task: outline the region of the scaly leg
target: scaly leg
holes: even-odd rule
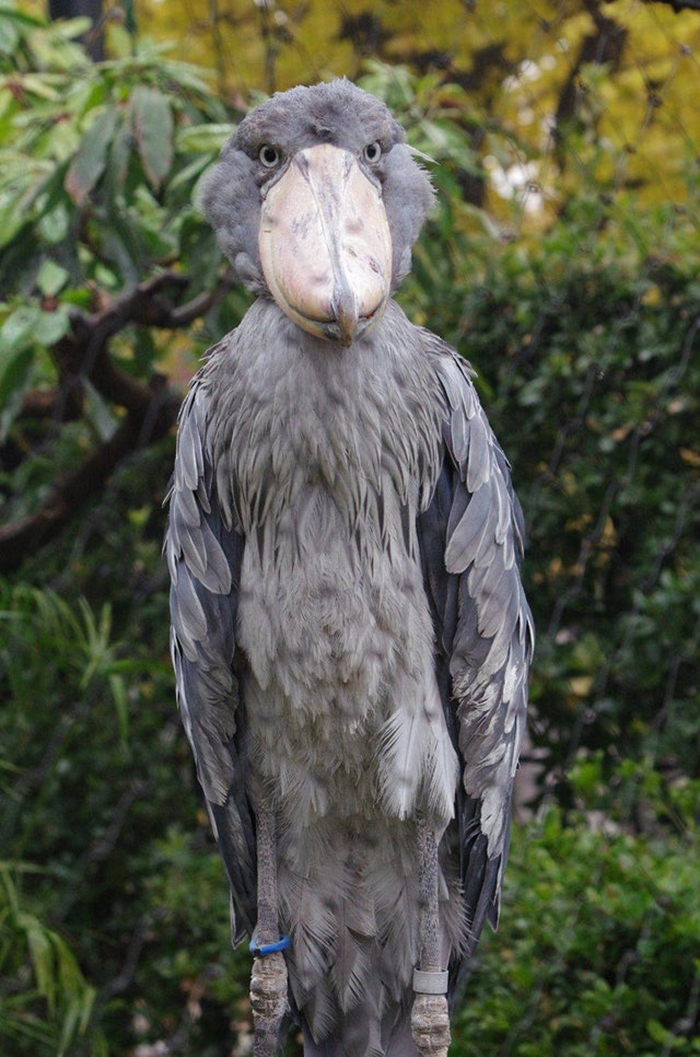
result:
[[[257,833],[257,865],[258,873],[257,890],[258,920],[252,949],[256,953],[251,974],[250,995],[254,1024],[254,1057],[270,1057],[277,1052],[280,1029],[287,1006],[288,982],[286,964],[280,949],[266,954],[264,948],[269,945],[277,946],[280,939],[278,908],[276,819],[274,810],[269,802],[265,802],[256,810]]]
[[[415,994],[411,1019],[411,1028],[414,1040],[421,1057],[446,1057],[451,1038],[446,994],[447,990],[448,973],[440,967],[440,934],[438,900],[438,849],[434,832],[424,820],[419,820],[418,825],[420,862],[419,869],[419,889],[420,909],[419,932],[419,967],[414,971],[413,986]]]

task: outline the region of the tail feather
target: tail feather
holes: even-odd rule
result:
[[[308,1027],[303,1027],[304,1057],[419,1057],[410,1029],[410,1004],[391,1009],[380,1019],[365,1020],[352,1013],[344,1015],[339,1023],[334,1037],[317,1042]]]
[[[333,828],[335,838],[332,857],[327,838],[328,819],[322,819],[296,833],[283,832],[279,878],[281,926],[293,939],[287,955],[292,1011],[304,1031],[305,1053],[317,1057],[418,1057],[410,1032],[411,978],[418,955],[419,909],[417,824],[395,820],[345,819],[340,833],[336,817]],[[463,916],[457,860],[446,843],[441,859],[440,912],[445,964],[465,949],[467,928]]]

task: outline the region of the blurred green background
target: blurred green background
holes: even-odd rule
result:
[[[0,1053],[11,1055],[241,1055],[248,1052],[247,953],[230,950],[226,885],[176,711],[168,651],[167,582],[160,552],[178,401],[204,350],[239,321],[249,297],[233,285],[197,206],[197,186],[236,120],[267,92],[344,73],[387,101],[426,160],[439,197],[399,296],[409,315],[455,345],[476,367],[481,398],[510,460],[528,524],[529,548],[524,573],[538,631],[529,740],[525,750],[500,931],[483,937],[453,1031],[456,1056],[605,1057],[700,1053],[700,895],[697,839],[700,779],[700,4],[632,0],[448,1],[428,5],[212,0],[103,4],[96,27],[81,19],[48,23],[43,4],[0,1],[0,774]]]

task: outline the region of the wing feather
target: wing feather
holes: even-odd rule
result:
[[[509,466],[481,408],[468,365],[453,350],[425,331],[425,346],[444,391],[446,411],[442,470],[432,500],[420,518],[418,528],[426,587],[432,607],[438,646],[438,679],[449,724],[459,748],[462,779],[457,806],[463,896],[469,930],[468,956],[472,951],[485,920],[497,924],[503,871],[508,852],[511,796],[525,717],[528,675],[533,646],[532,620],[522,587],[519,570],[524,534],[522,511],[511,486]]]
[[[199,375],[182,405],[165,547],[171,578],[171,646],[178,703],[230,881],[232,893],[232,927],[235,941],[253,929],[255,921],[255,840],[252,811],[245,792],[243,762],[239,754],[244,714],[241,707],[239,678],[235,657],[235,624],[244,538],[226,525],[227,512],[221,510],[207,443],[207,386]]]

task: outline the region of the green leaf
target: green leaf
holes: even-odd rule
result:
[[[17,917],[18,924],[25,932],[39,992],[45,997],[50,1010],[55,1006],[55,986],[54,961],[52,946],[47,931],[33,915],[22,912]]]
[[[91,1038],[92,1053],[92,1057],[109,1057],[109,1047],[103,1032],[100,1030]]]
[[[58,1046],[58,1057],[64,1057],[67,1051],[68,1046],[74,1038],[80,1017],[81,1010],[79,1000],[73,999],[68,1002],[66,1011],[61,1029],[61,1034]]]
[[[83,16],[62,20],[53,24],[52,28],[56,35],[66,40],[72,40],[90,31],[92,27],[92,21],[89,17]]]
[[[64,204],[59,203],[55,208],[41,217],[38,224],[40,232],[44,239],[51,244],[55,245],[65,240],[68,233],[69,221],[69,214]]]
[[[117,673],[111,673],[109,676],[109,682],[118,722],[120,742],[123,748],[126,748],[128,743],[128,706],[126,688],[123,678]]]
[[[173,118],[171,106],[168,98],[153,88],[138,86],[132,94],[131,101],[134,133],[146,176],[153,187],[158,188],[170,171],[173,157]]]
[[[111,107],[98,116],[83,137],[78,152],[73,159],[65,179],[65,188],[76,203],[82,205],[90,192],[98,182],[105,168],[107,149],[113,137],[118,118],[116,110]]]
[[[30,347],[19,345],[16,349],[0,352],[0,438],[4,439],[18,409],[21,397],[25,389],[34,357],[34,350]]]
[[[8,316],[0,329],[0,396],[3,392],[4,380],[19,352],[36,344],[43,346],[51,346],[66,333],[70,325],[69,307],[60,304],[53,312],[43,311],[36,304],[22,305]]]
[[[118,425],[118,420],[109,405],[91,383],[88,378],[83,383],[86,398],[85,403],[86,418],[92,428],[103,443],[107,441],[113,434]]]
[[[9,55],[13,53],[19,41],[19,32],[15,22],[6,17],[0,16],[0,52]]]
[[[201,124],[183,128],[177,133],[176,141],[178,150],[189,153],[211,153],[218,152],[233,132],[235,127],[229,124]]]
[[[14,199],[4,206],[0,206],[0,249],[9,244],[17,234],[26,220],[26,217],[22,215],[18,201]]]
[[[19,307],[8,316],[0,328],[0,370],[5,361],[4,354],[8,352],[13,352],[17,349],[27,345],[31,333],[38,321],[40,310],[36,304],[27,304]]]
[[[115,187],[122,189],[125,184],[132,152],[133,137],[129,122],[125,120],[121,124],[114,138],[111,148],[109,170],[110,179]]]
[[[0,10],[9,15],[16,22],[20,22],[27,25],[44,27],[45,23],[44,19],[27,13],[16,10],[16,7],[12,0],[4,0],[0,5]]]
[[[648,1033],[653,1040],[661,1044],[666,1044],[670,1034],[666,1028],[659,1022],[653,1019],[648,1019],[646,1023],[646,1028]]]
[[[191,188],[204,169],[209,167],[211,163],[211,158],[204,155],[197,157],[182,169],[169,181],[168,188],[168,193],[171,199],[178,192],[185,197],[188,205],[190,204],[192,191]]]
[[[53,102],[61,99],[61,94],[50,82],[50,75],[46,76],[41,74],[27,73],[22,77],[22,87],[25,91],[33,94],[48,101]]]
[[[42,264],[37,275],[37,285],[42,294],[49,297],[53,297],[60,291],[67,281],[69,277],[68,271],[51,259],[46,259]]]
[[[66,334],[70,326],[69,309],[63,305],[58,305],[54,311],[41,311],[32,332],[33,339],[39,344],[46,347],[52,346]]]

